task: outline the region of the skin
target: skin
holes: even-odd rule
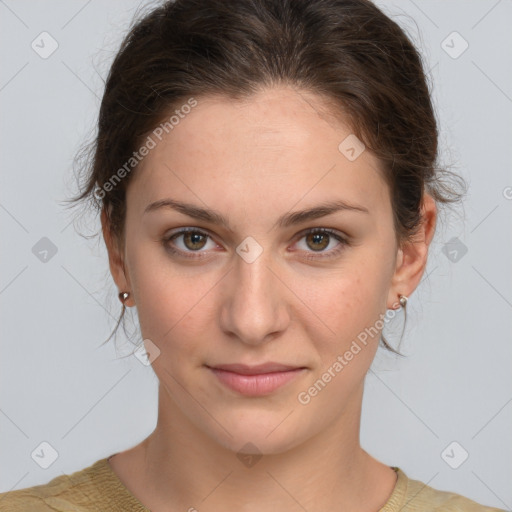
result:
[[[389,190],[380,173],[379,162],[368,149],[352,162],[337,147],[352,130],[329,114],[322,96],[282,86],[263,90],[244,102],[217,96],[198,99],[198,105],[144,158],[127,190],[126,240],[120,248],[110,234],[105,213],[101,217],[111,272],[119,290],[131,292],[125,305],[137,308],[143,339],[150,339],[161,351],[152,364],[160,383],[158,421],[154,432],[139,445],[113,456],[108,463],[128,489],[152,512],[196,509],[201,512],[227,510],[259,511],[380,510],[395,489],[396,473],[370,455],[360,446],[359,435],[364,379],[377,351],[379,336],[369,337],[366,345],[306,406],[298,402],[298,393],[308,390],[349,347],[359,334],[392,309],[398,309],[399,294],[410,296],[421,280],[435,228],[436,206],[430,195],[424,195],[421,230],[415,240],[399,248],[395,239]],[[205,365],[243,362],[253,364],[270,361],[308,368],[300,376],[266,397],[245,397],[223,386]],[[288,227],[274,227],[278,216],[339,199],[368,208],[369,214],[346,210]],[[213,209],[228,217],[230,229],[165,208],[144,214],[148,204],[166,197]],[[198,259],[170,254],[162,239],[185,227],[195,227],[211,237],[190,239],[183,235],[174,240],[174,247]],[[349,237],[350,245],[343,246],[330,235],[316,241],[302,232],[311,228],[329,228]],[[249,264],[235,250],[250,235],[264,251]],[[236,456],[249,441],[263,456],[249,468]]]

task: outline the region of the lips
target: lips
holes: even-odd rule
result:
[[[249,366],[242,364],[226,364],[211,366],[209,368],[227,371],[243,375],[256,375],[279,372],[283,372],[300,369],[304,367],[279,364],[279,363],[270,362],[262,364]]]
[[[268,395],[276,391],[306,372],[307,368],[281,364],[279,363],[270,362],[263,364],[250,366],[241,364],[226,364],[207,367],[218,380],[223,385],[240,394],[253,397]]]

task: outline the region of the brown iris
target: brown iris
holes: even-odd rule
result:
[[[182,234],[184,243],[188,249],[193,250],[198,250],[203,248],[206,242],[207,236],[198,232],[187,232]],[[192,242],[189,246],[188,241]],[[204,239],[201,241],[200,239]]]
[[[324,233],[311,233],[306,236],[306,241],[309,247],[309,241],[312,241],[311,240],[316,244],[323,239],[324,243],[325,242],[322,246],[316,245],[316,248],[312,247],[310,247],[314,250],[321,250],[328,246],[329,240],[329,235]]]

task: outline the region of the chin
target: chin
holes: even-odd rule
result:
[[[306,432],[298,432],[295,423],[298,418],[283,420],[289,412],[290,408],[286,408],[287,413],[279,412],[265,414],[261,409],[244,414],[242,420],[239,413],[235,418],[224,415],[222,424],[225,429],[219,428],[217,424],[209,426],[215,429],[207,432],[214,441],[237,454],[260,455],[267,455],[284,453],[302,442],[308,437]],[[229,435],[226,430],[232,435]]]

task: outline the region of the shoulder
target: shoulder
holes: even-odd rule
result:
[[[106,482],[102,477],[108,474],[107,459],[101,459],[86,468],[68,475],[64,474],[54,478],[46,484],[0,493],[0,512],[83,512],[98,511],[98,505],[102,504],[106,497],[103,491]]]
[[[0,493],[0,512],[55,512],[50,506],[45,505],[44,501],[31,493],[31,488],[26,489],[11,491],[3,493]]]
[[[0,512],[50,512],[69,510],[80,512],[90,510],[82,507],[77,508],[75,499],[77,490],[71,482],[67,479],[69,475],[62,475],[45,484],[6,492],[0,494]]]
[[[399,468],[398,472],[401,479],[401,486],[400,507],[396,508],[402,512],[420,512],[424,511],[435,512],[504,512],[504,509],[495,508],[481,504],[462,495],[452,492],[440,490],[432,487],[418,480],[410,479]]]

